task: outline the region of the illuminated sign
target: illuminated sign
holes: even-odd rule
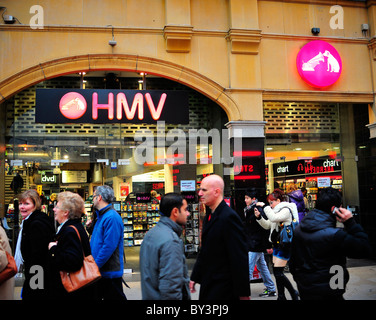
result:
[[[243,150],[241,151],[234,151],[234,157],[242,157],[241,165],[234,164],[234,180],[257,180],[261,179],[260,170],[263,170],[263,164],[260,165],[260,158],[263,162],[262,152],[257,150],[249,150],[245,151]]]
[[[189,104],[187,91],[168,91],[152,90],[148,91],[132,90],[82,89],[37,89],[36,94],[36,123],[147,123],[149,124],[156,123],[159,119],[172,124],[185,124],[189,123]]]
[[[334,47],[325,41],[317,40],[308,43],[302,47],[297,56],[296,61],[298,71],[301,77],[311,86],[321,88],[329,86],[335,83],[340,77],[342,70],[342,63],[340,55]]]
[[[151,197],[150,193],[136,193],[136,203],[147,203],[151,201]]]
[[[295,161],[291,161],[284,163],[278,163],[273,165],[274,176],[290,176],[299,175],[328,173],[342,170],[341,169],[341,162],[337,161],[334,159],[322,158],[317,159],[312,159],[312,161],[299,160]]]
[[[62,183],[87,183],[87,171],[75,171],[66,170],[62,171]]]

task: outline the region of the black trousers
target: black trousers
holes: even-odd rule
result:
[[[119,278],[101,278],[98,282],[99,298],[105,300],[127,300],[127,299],[123,291],[122,283],[122,279],[121,277]]]

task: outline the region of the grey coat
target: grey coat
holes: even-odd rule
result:
[[[182,227],[166,216],[161,216],[160,220],[157,225],[146,234],[143,240],[140,251],[140,264],[141,278],[142,300],[175,300],[190,299],[188,270],[185,261],[184,249],[182,240],[179,238],[182,232]]]

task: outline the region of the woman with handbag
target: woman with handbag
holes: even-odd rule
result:
[[[0,227],[0,273],[4,271],[5,271],[9,262],[10,255],[12,254],[10,244],[9,246],[9,241],[5,231],[1,225]],[[0,283],[0,300],[13,300],[14,298],[14,289],[15,281],[14,276],[11,276],[11,277],[4,281],[5,282]]]
[[[255,211],[255,215],[259,224],[266,229],[270,229],[269,241],[273,242],[273,272],[276,280],[278,295],[278,300],[286,300],[285,291],[285,287],[288,290],[293,300],[298,300],[298,293],[294,288],[288,278],[284,274],[284,269],[290,257],[290,249],[285,247],[281,247],[279,236],[283,227],[288,226],[292,223],[293,219],[299,221],[297,208],[295,203],[290,203],[285,201],[283,191],[279,189],[275,189],[272,193],[268,195],[267,200],[270,206],[265,206],[264,202],[259,202],[255,205],[263,207],[267,219],[264,218],[256,208]]]
[[[81,218],[85,211],[84,202],[80,195],[70,192],[63,192],[58,194],[57,203],[54,209],[55,220],[59,223],[59,225],[54,242],[50,242],[48,246],[50,259],[51,273],[51,282],[53,283],[52,298],[57,299],[69,300],[76,299],[97,299],[97,292],[96,283],[91,284],[76,291],[68,292],[65,288],[62,281],[61,274],[65,272],[74,273],[82,268],[84,261],[84,257],[91,255],[90,245],[88,236],[81,222]]]

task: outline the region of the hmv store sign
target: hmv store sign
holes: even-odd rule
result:
[[[135,90],[86,89],[37,89],[36,94],[36,123],[91,123],[95,124],[114,123],[142,123],[153,124],[160,120],[173,124],[185,124],[189,123],[189,99],[187,91]]]

